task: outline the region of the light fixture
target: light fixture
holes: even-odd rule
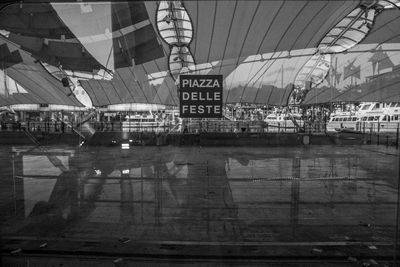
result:
[[[163,21],[164,21],[168,24],[170,24],[172,20],[171,15],[170,14],[166,15],[163,19]]]
[[[69,87],[70,85],[69,79],[66,77],[65,77],[61,79],[61,81],[64,87]]]
[[[194,72],[195,68],[195,64],[194,59],[188,47],[183,47],[173,46],[171,50],[171,53],[169,57],[169,63],[170,73],[176,82],[177,80],[179,75],[183,72],[187,71],[188,68],[192,69]]]
[[[130,149],[130,144],[128,143],[122,143],[121,145],[121,149],[125,150]]]
[[[157,10],[156,19],[157,17],[157,30],[163,41],[164,41],[170,46],[169,67],[171,77],[173,78],[176,84],[177,84],[181,71],[186,67],[190,67],[194,65],[194,59],[189,49],[189,45],[193,37],[193,25],[186,9],[181,1],[160,1]]]
[[[186,9],[181,1],[160,1],[157,11],[157,28],[160,35],[165,42],[172,46],[175,45],[181,46],[185,45],[189,45],[192,39],[193,35],[193,28],[192,23]]]

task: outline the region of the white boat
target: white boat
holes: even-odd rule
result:
[[[129,115],[125,117],[125,121],[122,122],[122,131],[125,132],[163,132],[168,130],[169,128],[169,124],[165,121],[157,121],[157,119],[151,114],[147,116],[145,115]]]
[[[282,113],[280,114],[276,113],[272,113],[267,116],[264,120],[267,125],[268,129],[268,131],[274,131],[274,128],[275,130],[280,132],[285,131],[289,132],[293,131],[297,131],[297,128],[302,127],[304,126],[304,122],[301,118],[301,115],[297,114]]]
[[[400,122],[400,103],[390,103],[386,105],[381,103],[366,102],[368,103],[362,103],[357,112],[338,113],[332,114],[327,125],[327,132],[344,131],[369,132],[396,132]]]

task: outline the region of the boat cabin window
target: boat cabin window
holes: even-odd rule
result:
[[[379,121],[380,116],[375,116],[375,120],[374,118],[375,121]]]
[[[366,110],[372,105],[369,104],[367,105],[365,105],[365,106],[360,109],[362,110]]]
[[[399,116],[398,115],[394,115],[393,117],[392,115],[392,120],[396,120],[397,121]]]
[[[353,116],[352,121],[357,121],[357,117],[354,117]]]
[[[368,121],[373,121],[374,119],[373,115],[372,117],[371,115],[369,118],[368,116]]]
[[[126,121],[135,122],[140,122],[141,119],[139,118],[127,118]]]
[[[376,103],[373,109],[377,109],[381,106],[380,105],[379,103]]]
[[[362,117],[362,121],[366,121],[367,119],[367,117]]]
[[[390,116],[386,115],[385,115],[382,120],[383,121],[390,121]]]

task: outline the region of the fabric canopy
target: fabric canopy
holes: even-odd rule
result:
[[[35,57],[51,64],[60,64],[65,68],[90,72],[103,68],[113,72],[113,78],[109,81],[96,79],[81,80],[80,84],[90,96],[94,106],[104,106],[123,103],[142,103],[178,105],[177,83],[170,74],[171,52],[175,47],[165,41],[158,31],[157,24],[158,1],[82,3],[52,3],[32,4],[24,3],[4,7],[0,13],[0,29],[9,32],[9,39],[21,45],[23,49],[30,51]],[[184,71],[194,74],[222,74],[224,78],[224,103],[242,102],[285,106],[298,74],[315,53],[325,36],[355,9],[360,7],[360,1],[247,1],[241,0],[215,1],[181,1],[190,19],[193,35],[189,44],[184,45],[186,53],[190,53],[195,64]],[[380,46],[395,58],[392,68],[398,63],[395,50],[400,48],[400,34],[397,30],[400,26],[400,12],[396,9],[387,9],[376,16],[369,34],[355,48],[332,57],[329,76],[333,75],[332,69],[343,69],[355,56],[366,54]],[[360,77],[355,77],[361,62],[356,59],[352,75],[342,73],[338,91],[347,89],[351,80],[361,84],[368,76],[377,75],[360,67]],[[316,93],[332,86],[326,82],[314,89]],[[339,66],[334,65],[339,57]]]
[[[0,70],[1,79],[6,82],[0,84],[0,106],[19,104],[52,104],[82,107],[82,105],[73,95],[69,96],[70,90],[62,86],[61,82],[60,82],[52,76],[32,57],[27,53],[17,47],[5,38],[0,37],[0,47],[6,47],[10,52],[10,54],[18,55],[21,61],[18,63],[14,62],[16,57],[11,57],[1,58],[1,65],[5,66]],[[7,62],[7,58],[12,60]]]

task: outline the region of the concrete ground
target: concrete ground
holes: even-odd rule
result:
[[[354,146],[264,147],[131,147],[128,151],[117,147],[97,147],[83,148],[56,146],[38,148],[25,146],[1,146],[0,151],[0,214],[3,266],[164,266],[178,265],[201,266],[221,265],[316,266],[354,266],[396,266],[394,248],[396,227],[397,189],[399,158],[396,149],[371,145]]]

